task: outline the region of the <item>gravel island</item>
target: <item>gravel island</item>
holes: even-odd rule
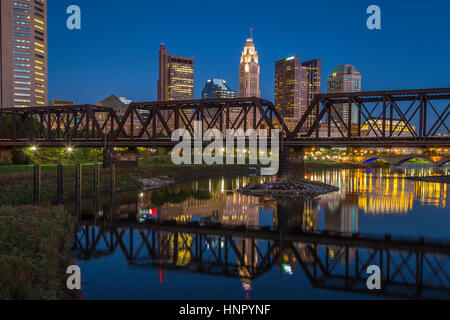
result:
[[[139,180],[142,184],[145,190],[150,190],[172,185],[174,183],[174,179],[170,177],[161,177],[157,178],[139,179]]]
[[[288,180],[284,179],[282,180],[278,180],[262,184],[253,184],[239,189],[238,192],[247,195],[256,196],[260,196],[278,199],[311,199],[323,194],[339,191],[339,188],[318,182],[315,182],[303,179]]]

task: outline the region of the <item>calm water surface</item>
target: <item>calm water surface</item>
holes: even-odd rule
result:
[[[73,250],[83,274],[85,298],[93,299],[354,299],[450,297],[449,231],[450,227],[450,189],[448,184],[430,183],[411,181],[405,177],[433,174],[433,169],[332,170],[306,172],[306,178],[334,185],[340,188],[339,192],[324,195],[314,200],[289,202],[264,199],[240,195],[234,191],[241,186],[264,181],[258,177],[219,178],[174,186],[155,191],[117,194],[114,207],[108,199],[101,202],[96,215],[90,199],[84,200],[84,207]],[[366,288],[367,265],[380,265],[383,276],[383,290],[375,294]],[[440,174],[450,174],[450,169],[442,169]],[[430,245],[437,241],[443,245]]]

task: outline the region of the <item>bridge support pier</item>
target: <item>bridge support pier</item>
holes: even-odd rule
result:
[[[131,148],[128,150],[123,152],[119,151],[115,151],[111,148],[104,148],[103,155],[104,158],[103,163],[103,168],[110,168],[112,164],[124,166],[138,166],[139,154],[137,148]]]
[[[285,148],[282,150],[280,150],[280,167],[279,174],[288,178],[303,178],[305,174],[304,150],[301,146],[296,148]]]
[[[100,187],[100,165],[97,163],[95,163],[94,166],[94,206],[95,214],[97,215],[99,211],[99,207]]]
[[[115,163],[114,152],[112,148],[104,148],[103,153],[103,168],[110,168],[111,166],[111,164]]]
[[[110,167],[110,204],[111,218],[114,217],[116,204],[115,202],[116,200],[116,166],[113,162]]]

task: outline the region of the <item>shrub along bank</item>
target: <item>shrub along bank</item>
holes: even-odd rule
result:
[[[48,207],[44,208],[27,206],[19,207],[0,207],[0,300],[54,300],[64,298],[65,294],[66,269],[72,262],[70,247],[74,234],[75,222],[71,216],[60,207]]]

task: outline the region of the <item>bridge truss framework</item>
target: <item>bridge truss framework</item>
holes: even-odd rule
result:
[[[177,144],[169,139],[175,129],[187,129],[193,137],[195,120],[201,122],[203,133],[212,128],[224,132],[228,130],[244,130],[253,129],[257,131],[278,129],[283,137],[283,146],[293,147],[314,146],[365,146],[369,143],[379,146],[450,146],[450,88],[443,89],[429,89],[351,93],[322,94],[317,95],[293,130],[289,130],[282,116],[271,102],[256,98],[132,103],[122,116],[113,109],[92,105],[57,107],[8,108],[0,108],[0,147],[39,145],[43,147],[73,146],[88,147],[137,147],[170,146]]]

